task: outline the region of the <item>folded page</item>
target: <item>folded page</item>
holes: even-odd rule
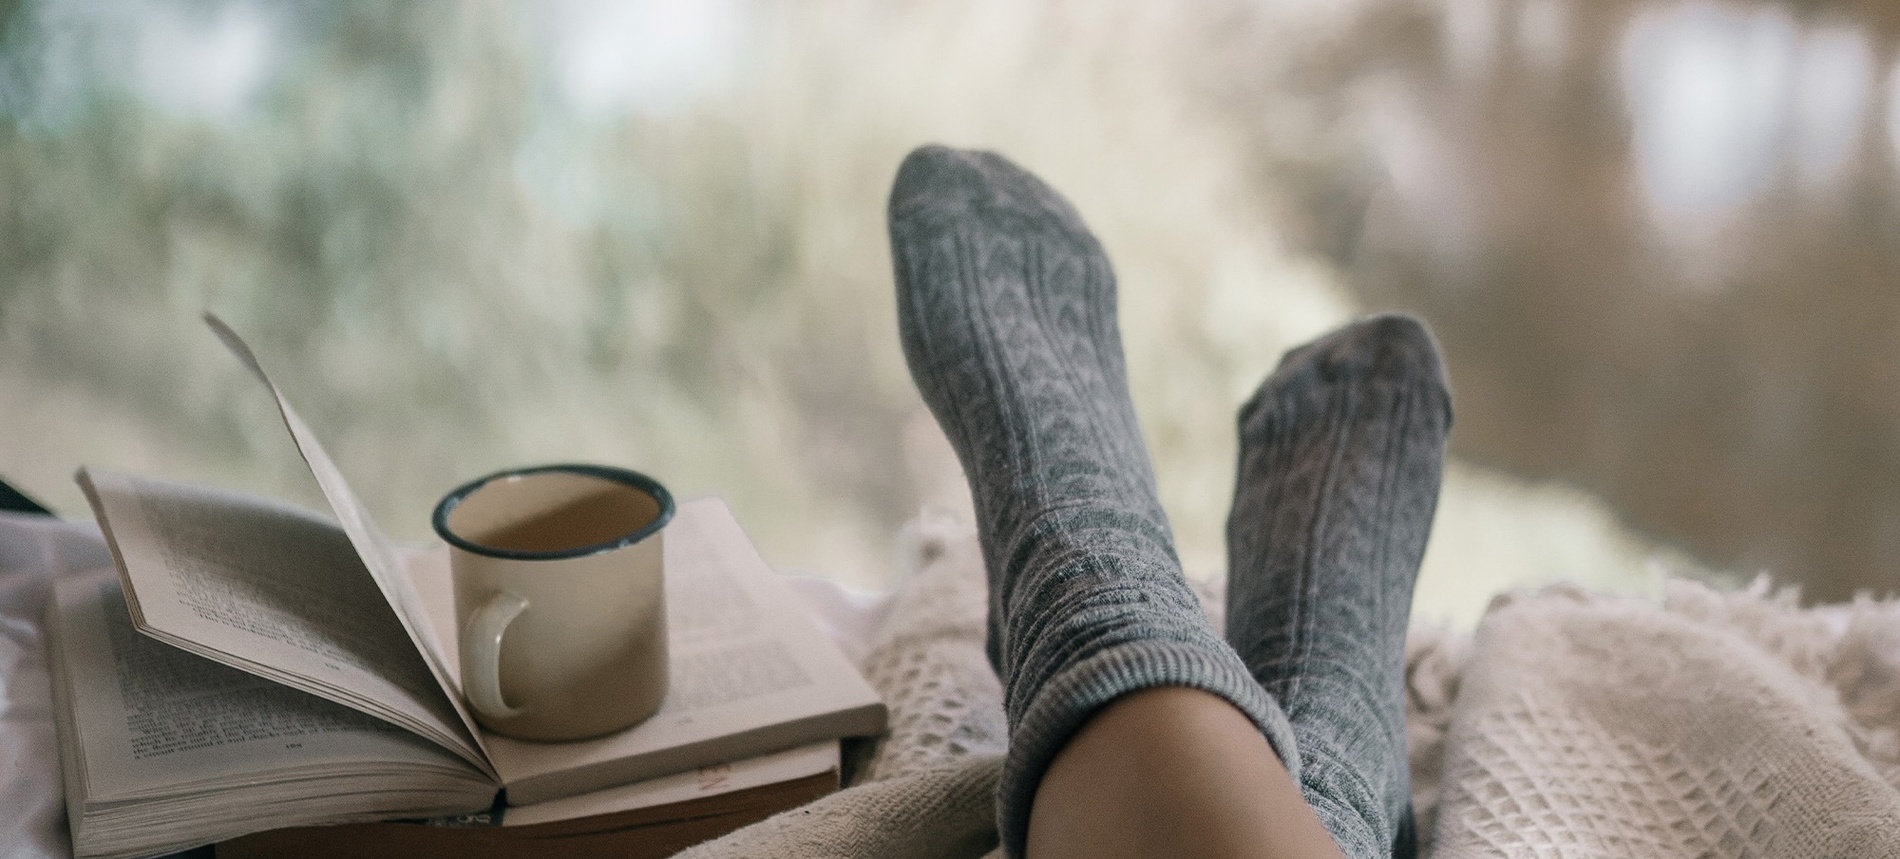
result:
[[[268,389],[298,449],[358,555],[397,616],[411,643],[421,654],[439,689],[449,693],[456,688],[453,673],[447,668],[441,651],[435,649],[425,610],[405,575],[386,536],[349,486],[319,441],[266,374],[250,349],[236,333],[215,316],[207,313],[204,319],[224,344]],[[467,740],[481,750],[482,739],[471,712],[459,695],[449,694],[449,702]]]
[[[176,647],[370,714],[428,738],[486,770],[485,759],[460,726],[449,695],[441,689],[341,530],[326,518],[280,502],[174,482],[82,469],[79,479],[109,540],[130,598],[131,617],[140,630]]]
[[[494,787],[483,773],[453,754],[393,726],[356,711],[201,658],[140,635],[132,628],[119,582],[107,569],[59,580],[47,618],[48,641],[56,662],[57,697],[72,816],[83,846],[98,834],[78,826],[95,812],[145,798],[201,796],[207,821],[215,825],[215,807],[247,801],[236,793],[265,783],[294,781],[300,773],[381,772],[396,774],[436,793],[462,797],[452,804],[462,810],[481,807],[493,797]],[[422,812],[419,808],[380,807],[366,795],[358,812],[399,814]]]

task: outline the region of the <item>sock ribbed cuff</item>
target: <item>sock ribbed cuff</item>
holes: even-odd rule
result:
[[[1188,642],[1146,639],[1121,643],[1099,652],[1047,679],[1012,730],[1008,753],[998,790],[998,829],[1007,855],[1021,857],[1024,852],[1031,808],[1042,776],[1057,753],[1097,710],[1121,696],[1147,688],[1175,686],[1199,689],[1227,700],[1248,717],[1263,734],[1297,784],[1300,763],[1292,729],[1282,709],[1251,676],[1243,663],[1223,646],[1215,649]]]

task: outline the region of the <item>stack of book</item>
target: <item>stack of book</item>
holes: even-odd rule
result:
[[[765,564],[721,500],[685,502],[665,534],[671,689],[659,713],[633,728],[595,740],[535,744],[486,733],[472,720],[458,690],[452,597],[444,553],[391,547],[315,439],[234,335],[212,324],[269,389],[336,519],[254,496],[88,469],[78,475],[114,555],[117,569],[58,581],[45,618],[57,724],[75,852],[78,857],[134,857],[217,843],[219,856],[347,855],[374,852],[407,856],[663,856],[838,788],[838,738],[881,733],[887,713],[874,692]]]

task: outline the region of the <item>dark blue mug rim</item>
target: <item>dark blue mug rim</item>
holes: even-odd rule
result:
[[[673,518],[676,507],[673,497],[659,482],[642,473],[618,467],[571,463],[559,463],[525,468],[513,468],[495,472],[466,483],[447,494],[436,506],[432,519],[434,530],[450,545],[483,556],[516,560],[553,560],[582,557],[609,552],[635,544],[657,532]],[[653,497],[660,507],[658,514],[650,523],[629,534],[601,543],[554,551],[525,551],[501,549],[472,542],[452,532],[447,525],[451,512],[476,491],[496,480],[551,472],[573,473],[596,477],[628,486]]]

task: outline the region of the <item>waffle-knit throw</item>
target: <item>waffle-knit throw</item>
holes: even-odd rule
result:
[[[1574,857],[1896,857],[1900,848],[1900,604],[1862,603],[1846,609],[1806,610],[1761,585],[1729,595],[1677,582],[1665,604],[1591,596],[1569,587],[1501,600],[1472,639],[1416,624],[1407,651],[1408,737],[1422,856],[1456,859],[1473,856]],[[912,572],[862,667],[892,708],[892,729],[859,768],[853,788],[684,853],[679,859],[742,857],[979,857],[995,849],[994,802],[1005,732],[1000,689],[984,655],[985,583],[980,551],[967,527],[941,520],[913,524],[905,541]],[[1200,593],[1220,625],[1219,585]]]
[[[1589,596],[1568,587],[1500,602],[1483,621],[1451,712],[1433,856],[1439,859],[1478,857],[1697,857],[1900,857],[1900,793],[1892,783],[1894,677],[1868,677],[1870,648],[1884,647],[1895,635],[1893,614],[1863,605],[1842,636],[1822,617],[1762,591],[1724,597],[1699,586],[1678,583],[1664,609],[1642,601]],[[1884,706],[1887,728],[1874,730],[1856,720]]]

